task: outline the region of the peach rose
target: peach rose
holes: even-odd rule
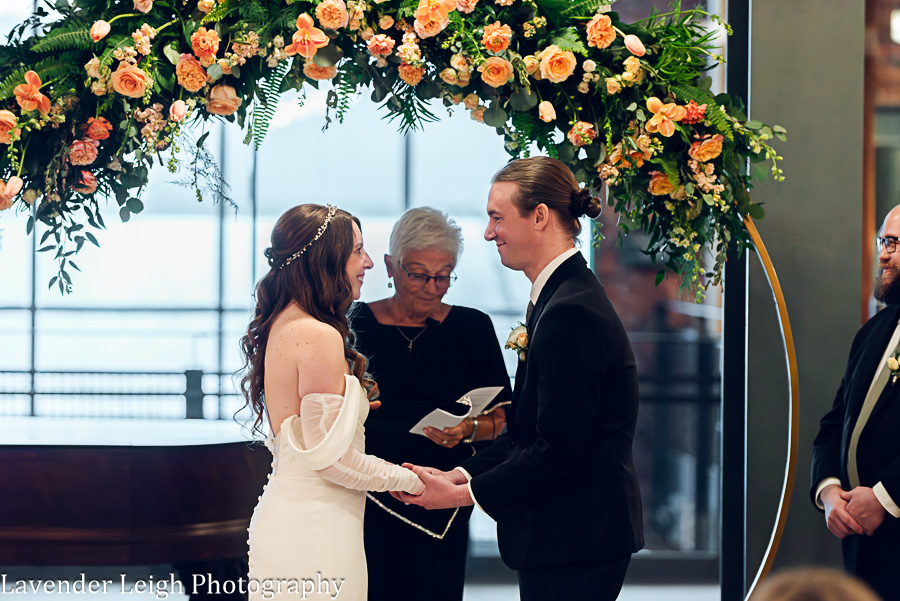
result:
[[[479,103],[479,97],[474,93],[470,93],[462,100],[466,108],[470,110],[473,110],[478,107]]]
[[[208,30],[204,27],[201,27],[191,35],[191,44],[194,54],[200,59],[214,57],[218,51],[219,47],[220,39],[218,35],[214,29]]]
[[[304,75],[313,80],[329,80],[334,78],[337,73],[337,66],[321,67],[311,61],[307,61],[304,65],[303,70]]]
[[[107,94],[108,90],[105,83],[101,81],[94,81],[91,85],[91,89],[92,93],[98,96],[102,96]]]
[[[624,37],[624,45],[631,53],[638,57],[644,56],[646,53],[645,47],[640,39],[635,35],[629,34]]]
[[[393,26],[395,21],[393,17],[389,15],[384,15],[379,19],[378,24],[379,28],[385,30],[389,29]]]
[[[469,14],[473,12],[478,1],[479,0],[457,0],[457,9],[462,13]]]
[[[641,69],[641,64],[639,59],[632,56],[625,59],[624,64],[626,71],[636,75]]]
[[[72,187],[74,191],[86,194],[90,194],[95,192],[97,188],[97,181],[95,176],[91,171],[82,170],[81,172],[82,183]]]
[[[423,39],[435,36],[444,30],[449,24],[449,19],[445,19],[441,21],[421,21],[417,18],[414,22],[413,27],[416,34]]]
[[[21,133],[21,129],[17,127],[18,123],[17,118],[11,111],[5,110],[0,110],[0,143],[7,144],[12,144],[14,134],[17,138]]]
[[[208,78],[207,72],[193,55],[189,54],[182,54],[176,66],[176,74],[178,83],[186,90],[190,92],[197,92],[207,84]]]
[[[460,54],[456,54],[451,56],[450,63],[451,67],[457,70],[468,70],[469,66],[469,62],[464,55]]]
[[[503,86],[513,77],[513,66],[509,61],[503,58],[494,56],[487,59],[478,69],[481,74],[482,81],[489,86],[496,88]]]
[[[667,195],[675,191],[675,188],[666,174],[658,171],[654,171],[650,173],[651,177],[648,188],[651,195],[658,196]]]
[[[75,140],[69,147],[69,162],[73,165],[79,166],[82,165],[89,165],[95,161],[98,155],[99,141],[91,139]]]
[[[689,156],[694,159],[701,162],[707,162],[716,158],[721,154],[724,137],[722,135],[716,134],[710,138],[706,138],[693,143],[688,151]]]
[[[539,117],[542,121],[547,122],[552,121],[556,119],[556,114],[555,109],[552,104],[548,101],[542,101],[538,107],[539,113]]]
[[[110,84],[115,91],[125,96],[133,98],[139,98],[143,96],[151,81],[148,75],[143,71],[135,66],[122,61],[119,65],[116,71],[112,73],[110,80]]]
[[[415,86],[420,83],[425,73],[425,67],[416,67],[407,63],[402,63],[398,69],[398,77],[410,86]]]
[[[97,118],[90,118],[85,125],[85,132],[88,138],[95,140],[101,140],[109,138],[110,132],[113,128],[113,127],[109,121],[103,117]]]
[[[439,77],[446,83],[450,85],[456,85],[458,82],[458,75],[455,69],[451,68],[446,68],[440,72]]]
[[[215,0],[200,0],[198,3],[198,9],[202,12],[208,14],[214,8],[215,4]]]
[[[390,55],[395,44],[395,40],[385,34],[377,34],[368,41],[367,46],[369,53],[374,56],[386,56]]]
[[[134,0],[133,5],[135,10],[144,13],[148,13],[153,7],[153,0]]]
[[[206,109],[209,113],[221,115],[230,115],[237,111],[243,100],[237,96],[234,88],[227,85],[220,84],[213,87],[208,93]]]
[[[343,0],[324,0],[315,8],[315,15],[319,22],[324,28],[334,30],[347,26],[349,19],[349,15],[346,4]]]
[[[523,60],[527,74],[532,75],[537,72],[540,66],[540,60],[536,57],[532,55],[528,55],[523,58]]]
[[[607,94],[612,95],[617,94],[621,89],[621,85],[617,79],[613,78],[606,78]]]
[[[108,35],[111,29],[111,25],[105,20],[98,20],[90,27],[90,36],[95,43],[99,41]]]
[[[557,45],[550,45],[537,56],[540,60],[540,70],[542,77],[554,83],[561,83],[573,73],[577,63],[575,56],[571,51],[562,51]]]
[[[605,14],[597,14],[587,25],[587,37],[588,45],[602,49],[608,47],[615,39],[616,33],[612,25],[611,19]]]
[[[582,121],[577,121],[567,134],[568,139],[574,146],[583,146],[591,144],[593,140],[597,137],[597,132],[594,128],[593,124]]]
[[[497,20],[495,23],[485,26],[483,36],[481,41],[485,48],[491,52],[498,53],[508,48],[512,32],[508,25],[502,25]]]
[[[173,102],[170,106],[169,113],[169,117],[171,121],[178,122],[182,120],[186,116],[187,110],[187,106],[185,101],[179,99]]]
[[[6,182],[0,181],[0,210],[7,210],[12,206],[13,200],[22,188],[24,184],[23,180],[19,177],[13,176]]]
[[[483,106],[479,106],[472,111],[470,115],[472,119],[484,124],[484,113],[487,108]]]
[[[100,65],[99,60],[96,56],[89,61],[84,67],[89,77],[100,79],[100,70],[99,72]]]

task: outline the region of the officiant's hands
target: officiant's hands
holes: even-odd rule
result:
[[[423,432],[429,439],[438,444],[447,448],[452,448],[459,444],[462,440],[471,434],[473,429],[472,422],[472,418],[466,418],[460,422],[457,426],[440,429],[428,426],[424,428]]]
[[[404,463],[403,467],[410,469],[425,483],[425,490],[421,495],[417,496],[398,491],[391,492],[392,496],[405,503],[418,505],[428,509],[441,509],[472,505],[474,502],[469,492],[465,476],[457,470],[445,472],[433,468]]]
[[[868,487],[858,486],[849,491],[840,491],[840,498],[847,503],[846,510],[864,530],[866,535],[871,536],[883,522],[887,512],[875,495],[873,489]]]
[[[835,483],[824,488],[820,494],[820,498],[824,507],[827,527],[837,538],[842,539],[853,534],[864,534],[865,530],[855,517],[848,512],[848,499],[844,499],[845,492]]]

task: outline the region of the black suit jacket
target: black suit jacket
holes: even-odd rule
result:
[[[604,290],[579,253],[558,266],[543,288],[528,325],[526,360],[519,363],[506,431],[487,449],[462,465],[473,477],[471,485],[477,503],[497,522],[501,557],[510,568],[519,569],[553,564],[585,562],[638,551],[643,545],[640,493],[632,456],[632,444],[638,408],[638,392],[635,362],[626,333]]]
[[[821,481],[828,477],[839,477],[844,490],[851,489],[847,472],[847,455],[852,434],[869,388],[900,317],[900,305],[893,305],[884,309],[866,323],[858,332],[853,342],[845,374],[835,397],[832,409],[821,419],[819,432],[813,446],[810,495],[814,504],[816,489]],[[900,382],[894,383],[890,380],[878,400],[860,437],[857,447],[857,466],[861,486],[872,487],[880,481],[895,502],[900,501]],[[871,563],[879,557],[890,558],[890,574],[895,572],[896,551],[880,553],[878,548],[900,548],[900,521],[889,515],[872,537],[852,536],[843,539],[844,563],[851,573],[864,574],[868,567],[879,569]],[[859,565],[860,553],[865,553],[865,566]]]

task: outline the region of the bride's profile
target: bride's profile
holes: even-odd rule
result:
[[[255,315],[240,343],[245,366],[241,389],[256,418],[254,428],[260,432],[267,421],[270,433],[266,443],[273,455],[272,473],[251,519],[249,539],[250,599],[335,599],[365,601],[367,594],[367,574],[363,540],[364,491],[403,491],[419,495],[425,486],[413,472],[364,453],[364,422],[369,410],[369,399],[377,394],[377,384],[366,375],[366,360],[355,351],[346,313],[353,300],[358,300],[365,273],[373,264],[365,250],[358,219],[332,206],[305,204],[291,208],[280,217],[273,228],[270,247],[265,252],[271,270],[257,283]]]

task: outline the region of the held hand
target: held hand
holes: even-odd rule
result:
[[[843,499],[844,491],[836,484],[832,484],[823,489],[820,494],[820,498],[824,506],[826,522],[829,531],[840,539],[854,534],[864,535],[865,530],[847,510],[847,501]]]
[[[471,426],[467,424],[465,419],[458,425],[450,428],[438,429],[431,427],[426,427],[423,431],[428,438],[437,444],[449,448],[453,448],[472,430]]]
[[[409,463],[403,463],[402,467],[415,471],[415,467],[424,470],[432,475],[439,476],[448,480],[454,484],[467,484],[467,479],[460,471],[455,469],[450,471],[445,472],[432,467],[422,467]]]
[[[852,518],[863,527],[866,535],[871,536],[885,519],[886,511],[877,498],[871,488],[859,486],[847,492],[841,491],[840,498],[847,502],[846,510]]]
[[[377,400],[373,401],[369,401],[369,406],[370,410],[374,410],[379,408],[382,404],[380,400]]]
[[[412,469],[426,485],[424,492],[420,496],[409,495],[405,493],[399,493],[399,499],[404,502],[419,505],[428,509],[438,509],[451,508],[473,504],[467,486],[453,483],[447,478],[442,476],[443,472],[436,474],[428,470],[432,469],[412,465]]]

